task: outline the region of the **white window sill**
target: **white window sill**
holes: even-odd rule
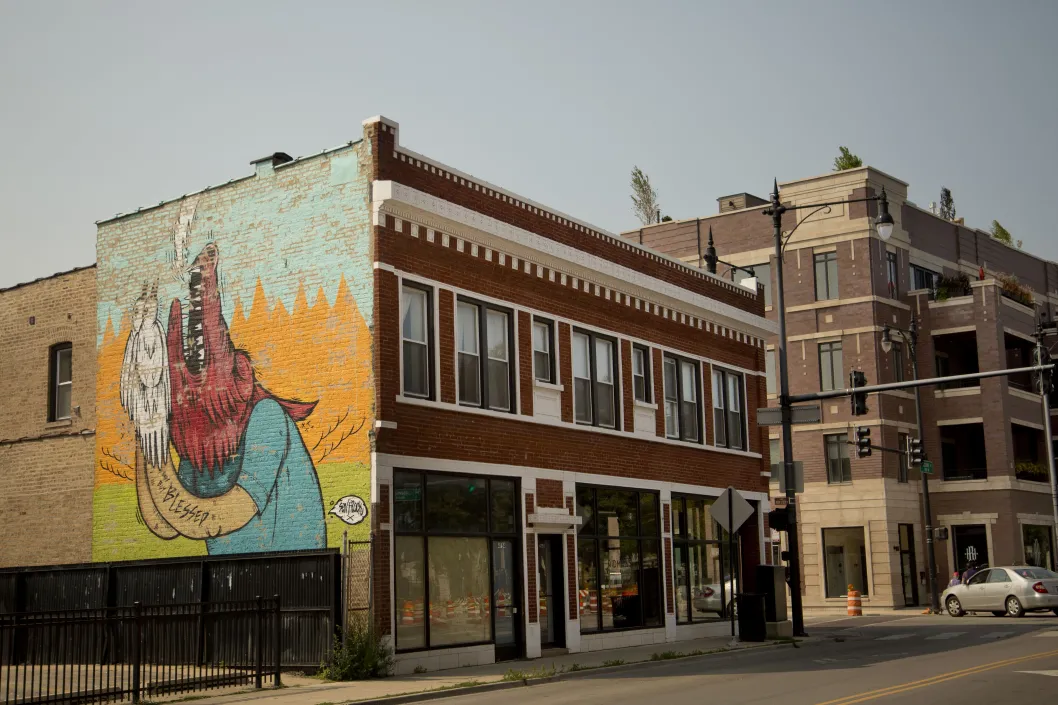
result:
[[[46,422],[45,427],[47,429],[66,427],[71,426],[73,422],[72,416],[67,418],[55,420]]]
[[[658,408],[657,404],[634,400],[634,407],[648,409],[656,411]]]
[[[561,384],[557,384],[534,379],[534,387],[542,389],[546,389],[560,392],[564,392],[564,386]]]

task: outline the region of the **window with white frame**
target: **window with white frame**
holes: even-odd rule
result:
[[[430,289],[403,281],[401,299],[402,376],[402,389],[405,396],[428,398],[432,397],[430,361],[432,308],[430,304]]]
[[[645,403],[651,403],[652,399],[650,360],[650,353],[647,347],[639,345],[632,345],[632,371],[634,400]]]
[[[744,415],[742,411],[744,405],[743,376],[738,373],[714,367],[712,376],[714,421],[714,445],[741,450],[745,448]]]
[[[701,442],[701,410],[699,390],[700,386],[699,363],[672,355],[666,355],[663,360],[664,368],[665,422],[667,437],[691,442]]]
[[[571,348],[574,383],[574,416],[577,423],[613,428],[617,427],[618,413],[616,401],[618,397],[617,386],[616,340],[590,332],[577,329],[572,333]]]
[[[50,350],[50,361],[49,408],[48,421],[54,421],[65,420],[71,418],[72,388],[72,344],[68,342],[53,345]]]
[[[502,411],[513,411],[514,385],[511,361],[512,311],[461,297],[457,301],[456,321],[457,361],[457,382],[458,400],[460,404]]]
[[[532,326],[533,361],[534,377],[538,381],[549,383],[556,383],[554,349],[554,326],[552,321],[535,317]]]

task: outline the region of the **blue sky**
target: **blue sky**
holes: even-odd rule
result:
[[[635,227],[627,185],[635,164],[651,175],[665,213],[680,218],[715,213],[717,196],[745,190],[764,196],[774,176],[786,180],[827,172],[839,145],[848,145],[868,163],[911,183],[909,197],[924,207],[947,185],[968,225],[985,228],[996,218],[1032,252],[1058,260],[1053,174],[1058,158],[1057,2],[685,2],[312,2],[136,3],[0,1],[0,132],[5,138],[0,184],[1,287],[94,261],[95,220],[251,173],[250,160],[278,150],[301,156],[360,137],[362,119],[381,113],[400,122],[403,145],[614,232]]]

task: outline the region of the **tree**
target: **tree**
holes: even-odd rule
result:
[[[649,225],[656,222],[660,208],[656,191],[652,186],[649,178],[638,166],[634,166],[631,173],[632,200],[634,205],[633,212],[644,226]]]
[[[863,165],[860,157],[850,152],[849,148],[845,146],[839,146],[840,155],[834,159],[834,171],[840,171],[860,167]]]
[[[939,216],[949,221],[954,221],[956,217],[956,211],[953,198],[950,190],[946,187],[942,187],[940,197],[939,212]]]
[[[1013,245],[1013,239],[1011,235],[997,220],[993,220],[991,226],[991,235],[992,237],[1009,245]]]

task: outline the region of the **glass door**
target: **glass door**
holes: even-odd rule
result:
[[[520,603],[519,594],[520,581],[514,541],[507,539],[492,541],[493,604],[495,652],[497,661],[516,659],[522,655],[521,623],[519,608]]]

